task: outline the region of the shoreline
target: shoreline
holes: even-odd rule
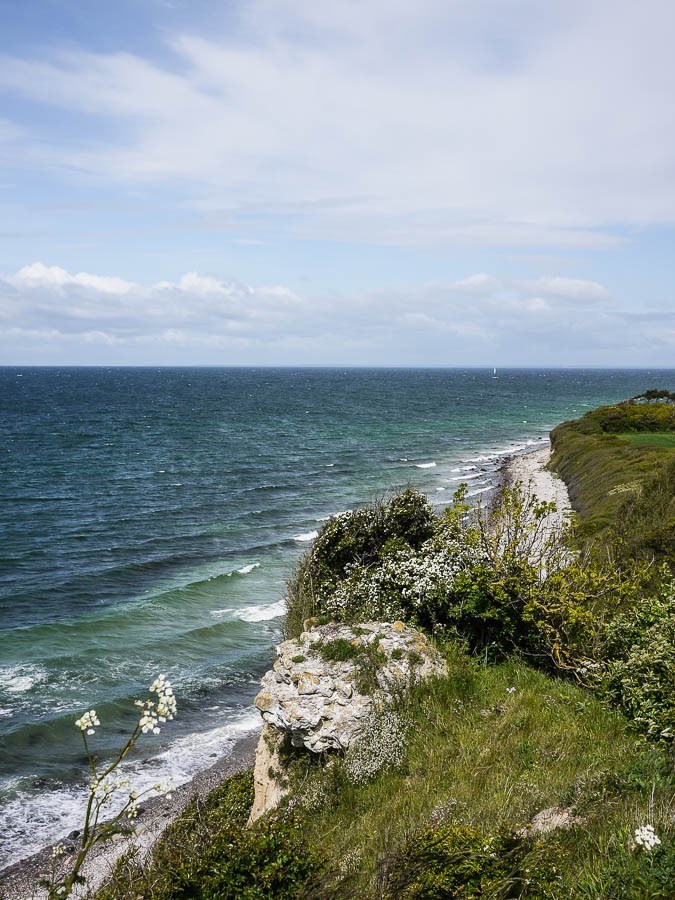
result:
[[[558,476],[546,468],[551,458],[552,449],[549,441],[547,446],[507,457],[500,468],[501,485],[508,488],[519,482],[525,491],[535,496],[541,501],[555,503],[557,510],[546,517],[544,523],[545,532],[551,535],[565,526],[568,522],[573,510],[565,482]]]
[[[203,797],[216,788],[232,773],[252,767],[260,729],[245,734],[236,740],[230,753],[173,790],[171,800],[161,797],[153,797],[144,802],[133,834],[115,839],[96,847],[89,856],[81,872],[87,880],[86,885],[73,891],[72,897],[84,897],[104,884],[119,858],[134,847],[142,856],[147,855],[168,826],[177,818],[192,800]],[[545,469],[551,455],[550,444],[506,456],[496,471],[496,483],[490,492],[490,503],[499,489],[520,482],[525,490],[542,500],[556,502],[557,510],[547,518],[546,528],[551,534],[563,527],[572,511],[566,486],[560,478]],[[9,900],[42,900],[47,897],[47,891],[38,884],[39,878],[50,872],[53,843],[0,871],[0,897]],[[71,843],[66,839],[60,843]]]
[[[228,755],[222,757],[210,767],[197,773],[188,781],[174,789],[170,801],[161,796],[152,797],[141,803],[141,809],[132,835],[116,838],[95,847],[89,855],[82,871],[87,884],[72,891],[71,897],[85,897],[102,886],[109,876],[117,861],[123,854],[134,848],[143,856],[147,855],[166,829],[194,799],[202,798],[219,786],[229,775],[252,767],[260,730],[254,730],[239,737]],[[0,871],[0,897],[4,900],[42,900],[47,897],[47,891],[39,885],[39,879],[51,871],[53,843]],[[72,843],[66,839],[58,843]]]

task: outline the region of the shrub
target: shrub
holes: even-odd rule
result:
[[[151,860],[140,863],[133,859],[119,864],[113,880],[99,894],[100,900],[116,900],[140,896],[157,900],[184,897],[218,898],[224,900],[270,898],[293,898],[301,895],[305,885],[319,868],[316,856],[305,843],[299,822],[292,811],[266,816],[249,829],[246,825],[253,799],[253,779],[251,771],[233,774],[204,801],[196,801],[166,830],[153,850]]]
[[[322,612],[319,598],[326,595],[342,579],[348,575],[348,570],[355,565],[366,567],[378,561],[386,545],[418,549],[434,532],[434,516],[427,498],[415,490],[408,489],[390,499],[332,517],[322,529],[312,547],[300,562],[288,584],[287,600],[286,633],[289,638],[300,633],[304,619]]]
[[[653,598],[646,598],[627,613],[620,616],[607,627],[604,637],[604,690],[652,740],[672,741],[675,736],[675,579],[665,570],[661,591]]]
[[[367,720],[358,738],[347,752],[344,763],[346,773],[349,780],[355,784],[364,783],[371,780],[382,771],[393,768],[400,768],[404,759],[407,727],[402,715],[389,707],[373,712]]]
[[[445,897],[467,898],[556,897],[555,889],[558,881],[555,865],[542,854],[537,854],[527,840],[505,831],[488,833],[464,824],[451,824],[438,827],[431,825],[416,831],[388,865],[385,880],[385,897],[418,900]]]

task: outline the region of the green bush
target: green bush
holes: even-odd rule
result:
[[[620,616],[608,626],[604,635],[603,661],[605,693],[653,740],[672,741],[675,736],[675,579],[665,571],[663,585],[658,595],[645,599],[628,613]]]
[[[427,498],[416,490],[408,489],[390,499],[332,517],[322,529],[312,547],[299,563],[287,586],[287,612],[285,626],[287,637],[295,637],[301,632],[303,620],[322,612],[317,599],[329,592],[337,583],[348,575],[349,569],[355,565],[366,567],[379,560],[386,547],[389,553],[392,547],[419,548],[434,532],[434,516]]]
[[[561,896],[554,891],[560,880],[554,863],[538,852],[528,840],[507,831],[487,833],[467,825],[450,824],[438,827],[432,825],[415,832],[389,864],[385,884],[385,897],[413,900],[428,900],[444,898],[509,898],[524,897],[540,898]]]
[[[99,900],[121,900],[139,896],[153,900],[195,897],[223,900],[299,897],[318,868],[316,858],[304,841],[300,824],[291,811],[264,817],[252,828],[246,827],[253,799],[253,779],[250,771],[232,775],[204,801],[196,801],[166,830],[155,847],[150,861],[137,862],[133,856],[119,863],[112,882],[98,894]]]

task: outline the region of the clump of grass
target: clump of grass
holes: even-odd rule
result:
[[[319,643],[315,645],[318,649],[322,658],[326,661],[339,662],[345,662],[353,660],[358,657],[362,650],[360,646],[344,638],[337,638],[333,640]]]

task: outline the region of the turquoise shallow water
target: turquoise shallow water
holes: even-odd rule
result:
[[[675,387],[675,373],[599,371],[508,371],[446,370],[132,369],[0,369],[0,410],[2,417],[0,541],[0,866],[77,827],[81,813],[82,753],[73,721],[84,708],[95,706],[102,722],[99,746],[103,754],[119,744],[132,702],[161,670],[175,683],[180,715],[157,739],[148,739],[131,772],[137,781],[148,784],[168,775],[179,783],[227,751],[238,736],[258,723],[250,705],[280,632],[284,580],[326,516],[369,500],[390,488],[413,483],[441,506],[464,479],[475,496],[490,486],[502,455],[538,444],[555,423],[654,386]]]

